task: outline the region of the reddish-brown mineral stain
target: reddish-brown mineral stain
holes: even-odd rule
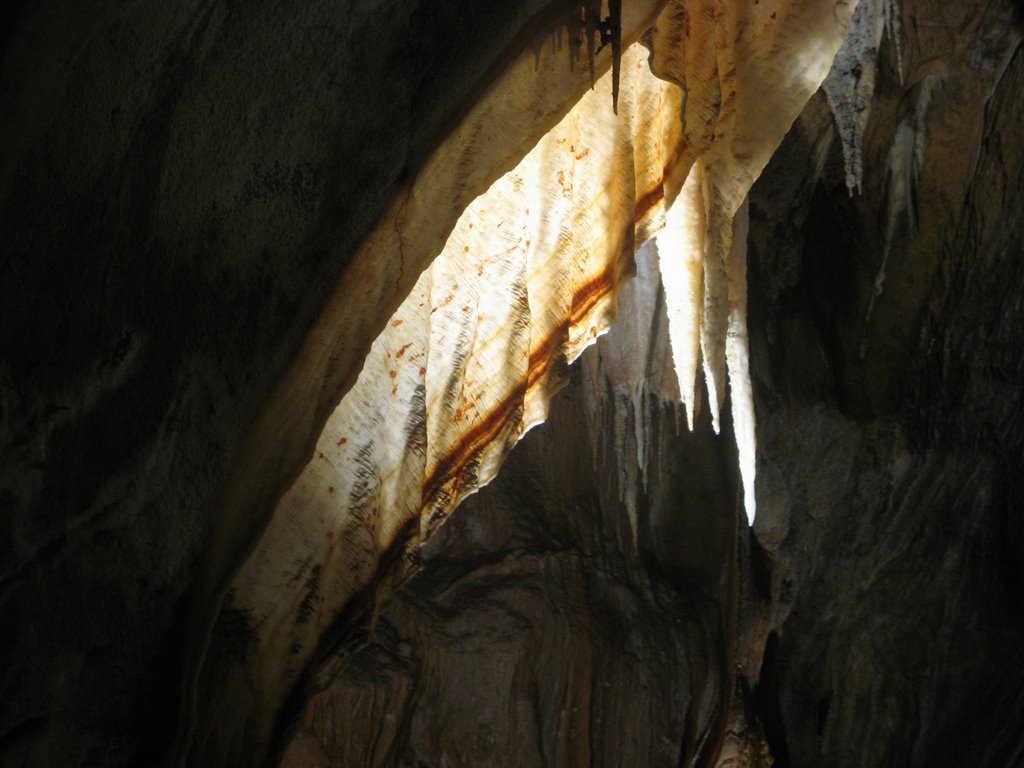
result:
[[[564,343],[569,327],[582,321],[602,297],[606,295],[613,289],[618,268],[614,265],[579,288],[573,297],[571,319],[565,319],[530,355],[526,382],[521,383],[490,412],[481,416],[437,465],[434,471],[424,482],[422,498],[424,506],[429,505],[443,488],[450,482],[458,480],[464,468],[473,456],[481,451],[501,433],[515,409],[521,407],[527,391],[538,383],[551,367],[556,349]]]

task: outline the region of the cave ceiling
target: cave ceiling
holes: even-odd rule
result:
[[[566,3],[371,2],[237,8],[214,0],[158,9],[146,1],[77,7],[42,0],[11,5],[0,84],[0,602],[0,765],[237,765],[486,765],[1017,766],[1024,763],[1024,405],[1024,308],[1021,12],[1016,4],[919,0]]]

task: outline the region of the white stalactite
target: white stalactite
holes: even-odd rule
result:
[[[755,413],[747,357],[745,259],[747,192],[828,70],[855,2],[847,0],[669,0],[650,34],[651,54],[635,43],[624,51],[618,69],[617,114],[611,109],[614,73],[606,72],[589,92],[583,79],[556,68],[548,46],[526,52],[445,141],[362,245],[342,283],[353,287],[344,300],[382,307],[394,265],[423,264],[436,256],[373,344],[358,380],[330,416],[309,463],[280,501],[260,543],[233,582],[225,607],[247,617],[255,639],[238,695],[255,698],[255,728],[268,729],[277,708],[311,660],[322,632],[374,578],[384,551],[399,546],[407,555],[434,530],[466,495],[493,479],[508,452],[525,431],[545,418],[550,397],[564,381],[566,368],[615,318],[617,292],[631,270],[634,252],[664,225],[666,203],[673,203],[659,246],[676,368],[691,429],[698,409],[694,381],[700,347],[716,432],[728,373],[748,518],[754,520]],[[532,106],[528,121],[547,120],[558,99],[537,91],[539,72],[548,72],[548,86],[583,96],[517,164],[488,186],[480,181],[492,161],[487,148],[516,142],[524,117],[507,112],[508,99]],[[622,8],[623,41],[635,41],[650,27],[659,3],[637,3]],[[643,402],[647,381],[629,384],[641,479],[648,463]],[[453,228],[444,223],[455,209],[462,214]],[[317,340],[337,339],[318,325]],[[608,53],[595,66],[612,68]],[[317,354],[332,354],[333,347],[325,342]],[[466,189],[485,190],[474,199]]]
[[[704,213],[700,164],[696,162],[675,203],[666,211],[664,228],[656,235],[659,269],[665,290],[670,339],[681,396],[685,409],[688,427],[692,432],[697,409],[696,379],[699,363],[704,291],[703,264],[704,239],[706,228]]]
[[[713,427],[718,433],[720,411],[726,397],[726,375],[732,388],[734,424],[741,460],[748,519],[754,520],[754,468],[756,452],[753,404],[747,355],[745,304],[745,242],[734,243],[734,221],[751,188],[802,107],[826,77],[857,2],[785,2],[781,0],[751,4],[720,0],[703,2],[672,0],[661,18],[675,21],[664,29],[655,28],[652,67],[656,74],[679,84],[685,91],[683,119],[687,142],[696,157],[694,173],[699,173],[703,210],[696,210],[692,194],[681,193],[673,208],[682,204],[684,210],[667,212],[667,227],[677,229],[682,218],[702,216],[705,225],[702,239],[703,307],[700,322],[700,345]],[[666,290],[691,292],[661,247],[661,269],[669,274]],[[682,343],[677,364],[682,392],[689,391],[690,352]],[[667,296],[667,304],[681,313],[687,299],[686,295]],[[686,330],[672,336],[689,339]],[[679,238],[670,230],[664,238]],[[745,226],[735,233],[746,237]]]
[[[725,343],[728,331],[729,307],[727,272],[729,257],[732,245],[732,214],[720,188],[707,175],[702,173],[706,227],[703,260],[704,288],[704,301],[701,330],[701,350],[704,362],[704,370],[713,429],[716,434],[720,434],[720,415],[726,394],[726,364]]]
[[[755,481],[756,461],[756,434],[753,392],[749,362],[749,340],[747,322],[747,238],[749,226],[749,203],[744,200],[733,221],[732,246],[728,268],[729,314],[729,328],[726,343],[726,355],[728,363],[733,426],[738,451],[740,474],[744,492],[744,506],[749,523],[753,525],[756,513]]]

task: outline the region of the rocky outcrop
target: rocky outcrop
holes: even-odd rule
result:
[[[262,537],[230,585],[213,639],[200,694],[203,750],[261,754],[286,696],[303,696],[304,678],[358,593],[375,583],[387,558],[411,559],[463,498],[493,479],[506,454],[524,432],[546,418],[548,400],[564,380],[564,371],[613,321],[615,298],[632,264],[633,250],[681,209],[689,236],[658,239],[663,273],[686,259],[693,290],[666,281],[665,304],[672,306],[681,291],[696,314],[672,326],[674,341],[704,350],[712,422],[717,432],[727,363],[748,515],[753,515],[754,426],[748,368],[745,287],[746,191],[829,68],[850,10],[844,3],[799,0],[760,9],[734,3],[713,14],[711,5],[669,3],[655,19],[645,47],[634,42],[653,22],[641,3],[604,23],[620,25],[623,48],[612,60],[595,56],[595,70],[609,69],[581,98],[574,93],[589,75],[566,67],[558,30],[508,68],[445,141],[360,247],[335,299],[327,307],[264,421],[290,424],[295,387],[344,370],[354,344],[377,310],[375,286],[387,285],[440,249],[364,358],[358,379],[331,414],[301,475],[282,496]],[[569,108],[516,165],[472,200],[476,182],[509,151],[497,139],[536,134],[535,119],[563,101]],[[681,377],[690,418],[695,370]],[[229,657],[216,652],[221,643],[239,649]],[[644,380],[642,365],[630,379],[633,389]],[[631,529],[637,530],[635,503],[629,506]],[[248,638],[243,648],[238,640],[240,620]],[[583,43],[569,35],[568,53]],[[652,74],[650,61],[672,81]],[[773,100],[755,98],[771,87]]]

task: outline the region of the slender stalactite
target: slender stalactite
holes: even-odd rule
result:
[[[563,26],[569,39],[568,56],[570,69],[574,68],[581,57],[582,49],[586,45],[588,69],[592,88],[596,83],[595,57],[606,47],[611,47],[612,87],[612,112],[618,114],[618,98],[621,73],[622,39],[622,0],[608,0],[609,16],[601,19],[602,0],[585,0],[567,16],[563,23],[550,31],[554,50],[560,50]]]
[[[777,0],[756,6],[713,0],[668,3],[655,22],[651,52],[636,43],[626,48],[624,9],[616,2],[602,21],[600,0],[587,0],[567,22],[571,62],[586,43],[591,87],[519,162],[476,197],[461,203],[472,162],[509,131],[499,91],[443,146],[364,244],[355,261],[370,271],[395,260],[423,262],[422,251],[436,249],[436,257],[374,343],[356,383],[329,417],[309,464],[281,500],[260,544],[235,578],[225,609],[251,618],[256,641],[244,664],[254,671],[233,699],[252,700],[257,731],[268,732],[278,707],[316,657],[321,634],[339,620],[352,598],[373,582],[384,555],[398,546],[409,561],[461,500],[494,478],[505,456],[526,431],[546,418],[549,399],[565,381],[565,369],[615,321],[617,291],[632,272],[634,252],[669,221],[658,256],[674,325],[672,349],[689,424],[697,409],[693,383],[700,349],[716,433],[729,377],[748,520],[754,520],[755,429],[747,352],[744,199],[790,125],[828,71],[852,8],[845,0]],[[553,68],[557,45],[527,51],[507,86],[542,99],[532,84],[540,77],[567,78]],[[650,25],[650,17],[631,5],[628,37],[635,42]],[[453,229],[437,226],[439,204],[460,210]],[[220,721],[230,740],[243,737],[227,711]]]
[[[607,32],[608,40],[612,49],[612,77],[613,113],[618,114],[618,100],[621,71],[622,38],[621,0],[609,0],[609,16],[605,23],[608,29],[602,31],[602,36]]]

